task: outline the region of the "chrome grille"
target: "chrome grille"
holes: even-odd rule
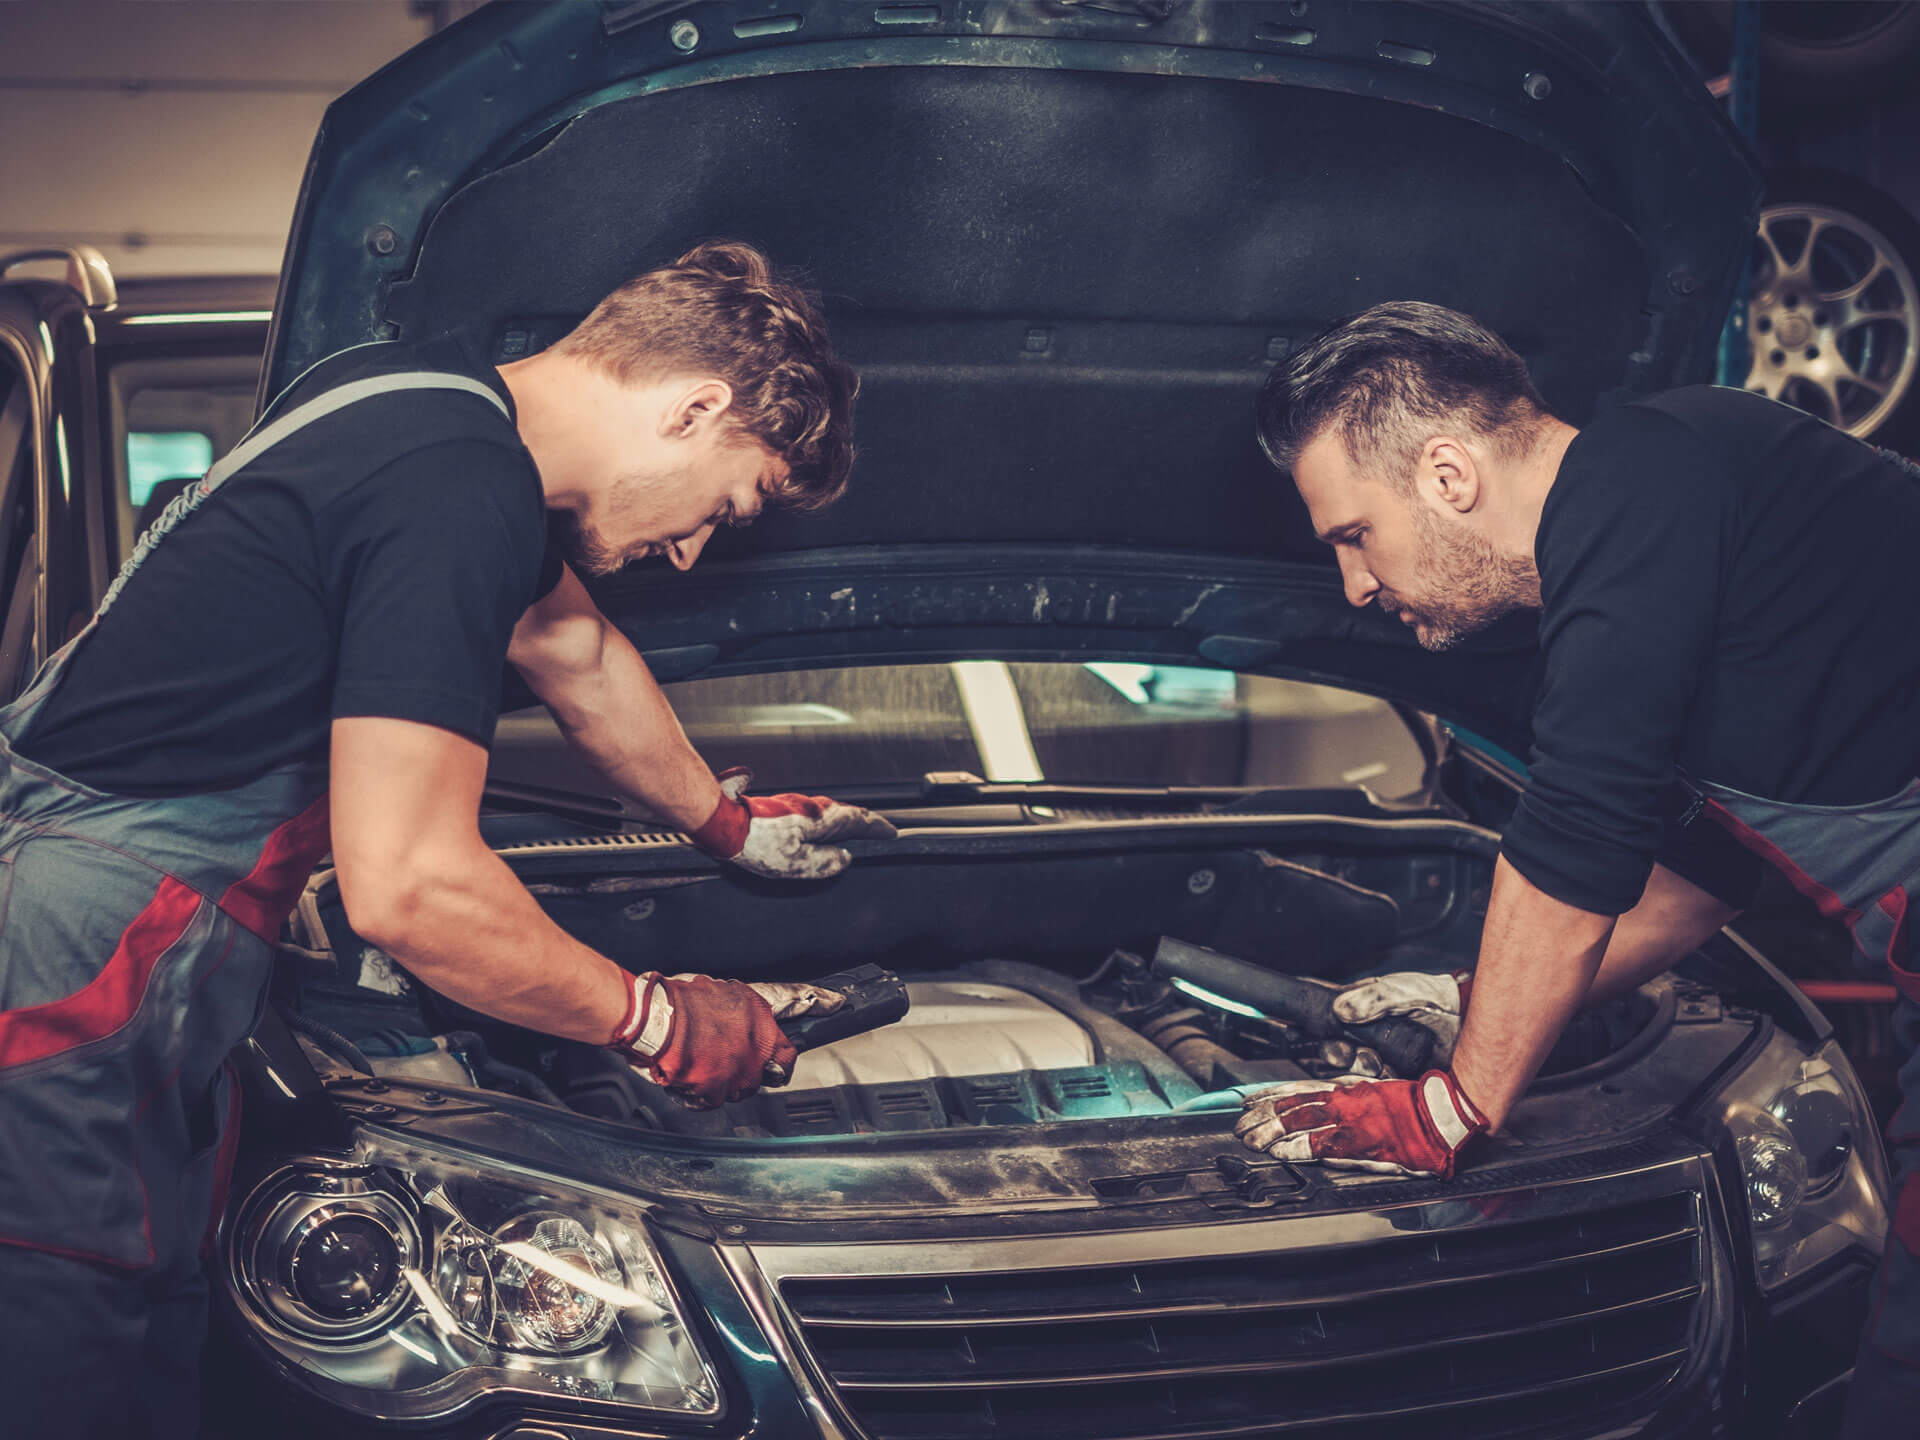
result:
[[[776,1287],[790,1331],[849,1421],[874,1440],[1096,1440],[1181,1440],[1209,1436],[1383,1437],[1423,1432],[1482,1436],[1575,1433],[1596,1419],[1650,1411],[1685,1368],[1706,1274],[1698,1189],[1676,1187],[1669,1169],[1665,1191],[1585,1207],[1566,1204],[1581,1187],[1567,1187],[1543,1215],[1509,1218],[1508,1197],[1174,1231],[938,1245],[753,1248],[755,1262]],[[1416,1432],[1407,1423],[1425,1417],[1441,1429]]]

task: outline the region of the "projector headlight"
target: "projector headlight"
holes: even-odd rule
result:
[[[1833,1041],[1811,1054],[1777,1031],[1753,1060],[1719,1094],[1720,1117],[1740,1166],[1744,1200],[1752,1227],[1758,1276],[1764,1288],[1780,1286],[1851,1246],[1877,1257],[1887,1232],[1888,1171],[1870,1108],[1848,1061]]]
[[[226,1242],[226,1276],[243,1316],[304,1384],[335,1404],[384,1420],[441,1418],[480,1400],[510,1394],[551,1404],[559,1397],[693,1418],[719,1414],[720,1387],[633,1202],[538,1177],[490,1169],[460,1155],[363,1133],[350,1166],[319,1162],[285,1168],[259,1184],[238,1210]]]

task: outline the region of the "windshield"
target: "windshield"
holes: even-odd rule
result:
[[[1324,686],[1211,669],[1126,663],[964,663],[853,667],[683,681],[664,687],[692,742],[711,766],[751,765],[755,789],[831,791],[836,787],[918,781],[930,772],[965,773],[990,781],[1132,786],[1365,786],[1385,798],[1411,793],[1421,783],[1424,755],[1408,726],[1384,701]],[[606,788],[566,747],[545,711],[534,709],[503,716],[495,738],[492,773],[495,782],[597,794]]]

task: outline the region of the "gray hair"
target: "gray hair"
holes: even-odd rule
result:
[[[1498,336],[1465,314],[1422,301],[1384,303],[1340,320],[1305,343],[1268,377],[1256,405],[1257,436],[1274,466],[1290,472],[1302,450],[1330,426],[1337,426],[1352,462],[1401,483],[1427,439],[1447,426],[1460,425],[1511,452],[1528,448],[1546,409],[1521,357]]]

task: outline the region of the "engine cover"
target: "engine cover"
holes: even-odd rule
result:
[[[887,1026],[802,1053],[787,1091],[850,1085],[868,1086],[929,1079],[1091,1066],[1097,1063],[1091,1036],[1078,1022],[1032,994],[1007,986],[969,981],[911,981],[906,985],[911,1007],[904,1018]]]

